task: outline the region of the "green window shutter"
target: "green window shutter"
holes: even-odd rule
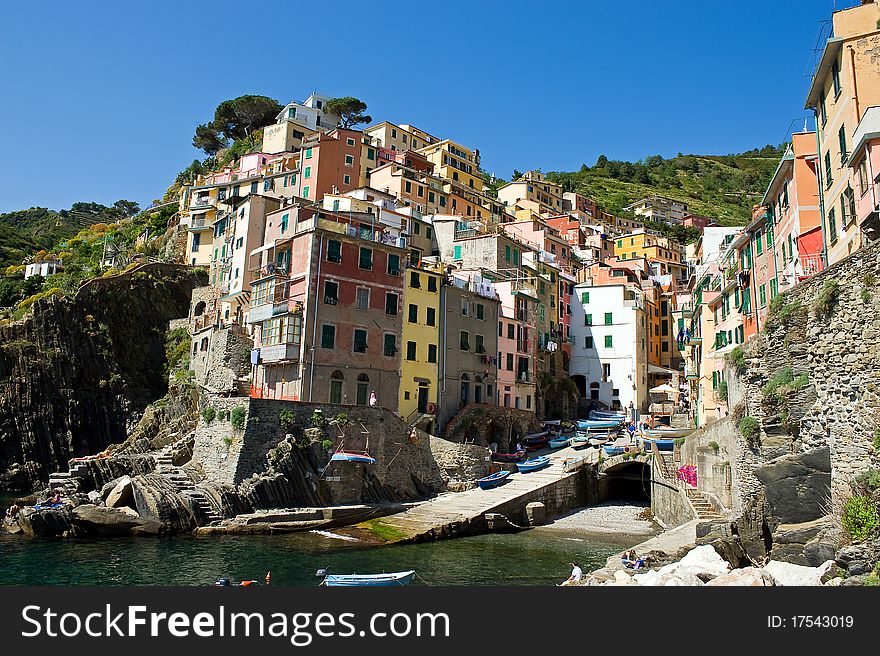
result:
[[[604,339],[604,343],[606,348],[612,348],[613,346],[613,338],[611,335],[607,335]]]
[[[588,304],[589,302],[589,292],[583,292],[581,296],[581,300],[583,304]]]
[[[609,325],[613,324],[613,318],[612,313],[605,313],[604,320],[605,325]]]
[[[588,326],[592,325],[592,315],[590,314],[586,314],[585,317],[585,325]]]
[[[462,246],[455,246],[454,248],[454,252],[453,259],[457,260],[462,258],[461,250]]]
[[[511,260],[511,250],[509,246],[505,246],[505,261],[510,262]]]

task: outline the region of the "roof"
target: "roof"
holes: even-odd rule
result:
[[[854,147],[847,161],[847,166],[852,166],[855,159],[868,141],[880,138],[880,106],[872,106],[867,109],[858,126],[854,134],[853,139]]]
[[[819,95],[824,87],[824,82],[831,70],[833,62],[835,62],[843,44],[843,38],[839,37],[834,37],[827,40],[820,60],[812,79],[810,88],[805,103],[804,109],[813,109],[817,107]]]
[[[766,190],[761,202],[762,205],[768,205],[768,201],[771,189],[773,189],[777,182],[786,164],[794,161],[794,152],[791,144],[788,144],[786,150],[781,159]]]

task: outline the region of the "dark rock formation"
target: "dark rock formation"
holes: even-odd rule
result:
[[[763,483],[770,516],[777,524],[793,524],[815,520],[825,515],[831,491],[831,470],[830,449],[824,447],[807,452],[782,456],[757,469],[754,474]]]
[[[51,297],[35,302],[32,316],[0,328],[0,489],[32,489],[53,471],[66,470],[70,458],[99,452],[111,444],[124,441],[140,412],[167,392],[164,340],[169,320],[187,315],[192,288],[205,283],[205,275],[182,265],[150,264],[120,275],[92,280],[85,284],[73,298]]]

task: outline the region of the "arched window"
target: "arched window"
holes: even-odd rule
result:
[[[591,400],[599,400],[599,388],[600,386],[598,382],[592,382],[590,385],[590,396]]]
[[[361,373],[357,379],[357,392],[356,403],[359,405],[367,405],[369,394],[369,377],[365,374]]]
[[[343,396],[344,376],[342,372],[338,370],[331,373],[329,402],[335,404],[341,404],[343,401]]]
[[[201,301],[196,304],[193,312],[193,316],[197,317],[203,315],[205,311],[206,307],[206,303],[203,301]]]

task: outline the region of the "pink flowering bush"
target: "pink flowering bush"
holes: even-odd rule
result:
[[[697,470],[695,465],[688,464],[679,468],[677,472],[677,479],[685,482],[692,487],[697,487]]]

